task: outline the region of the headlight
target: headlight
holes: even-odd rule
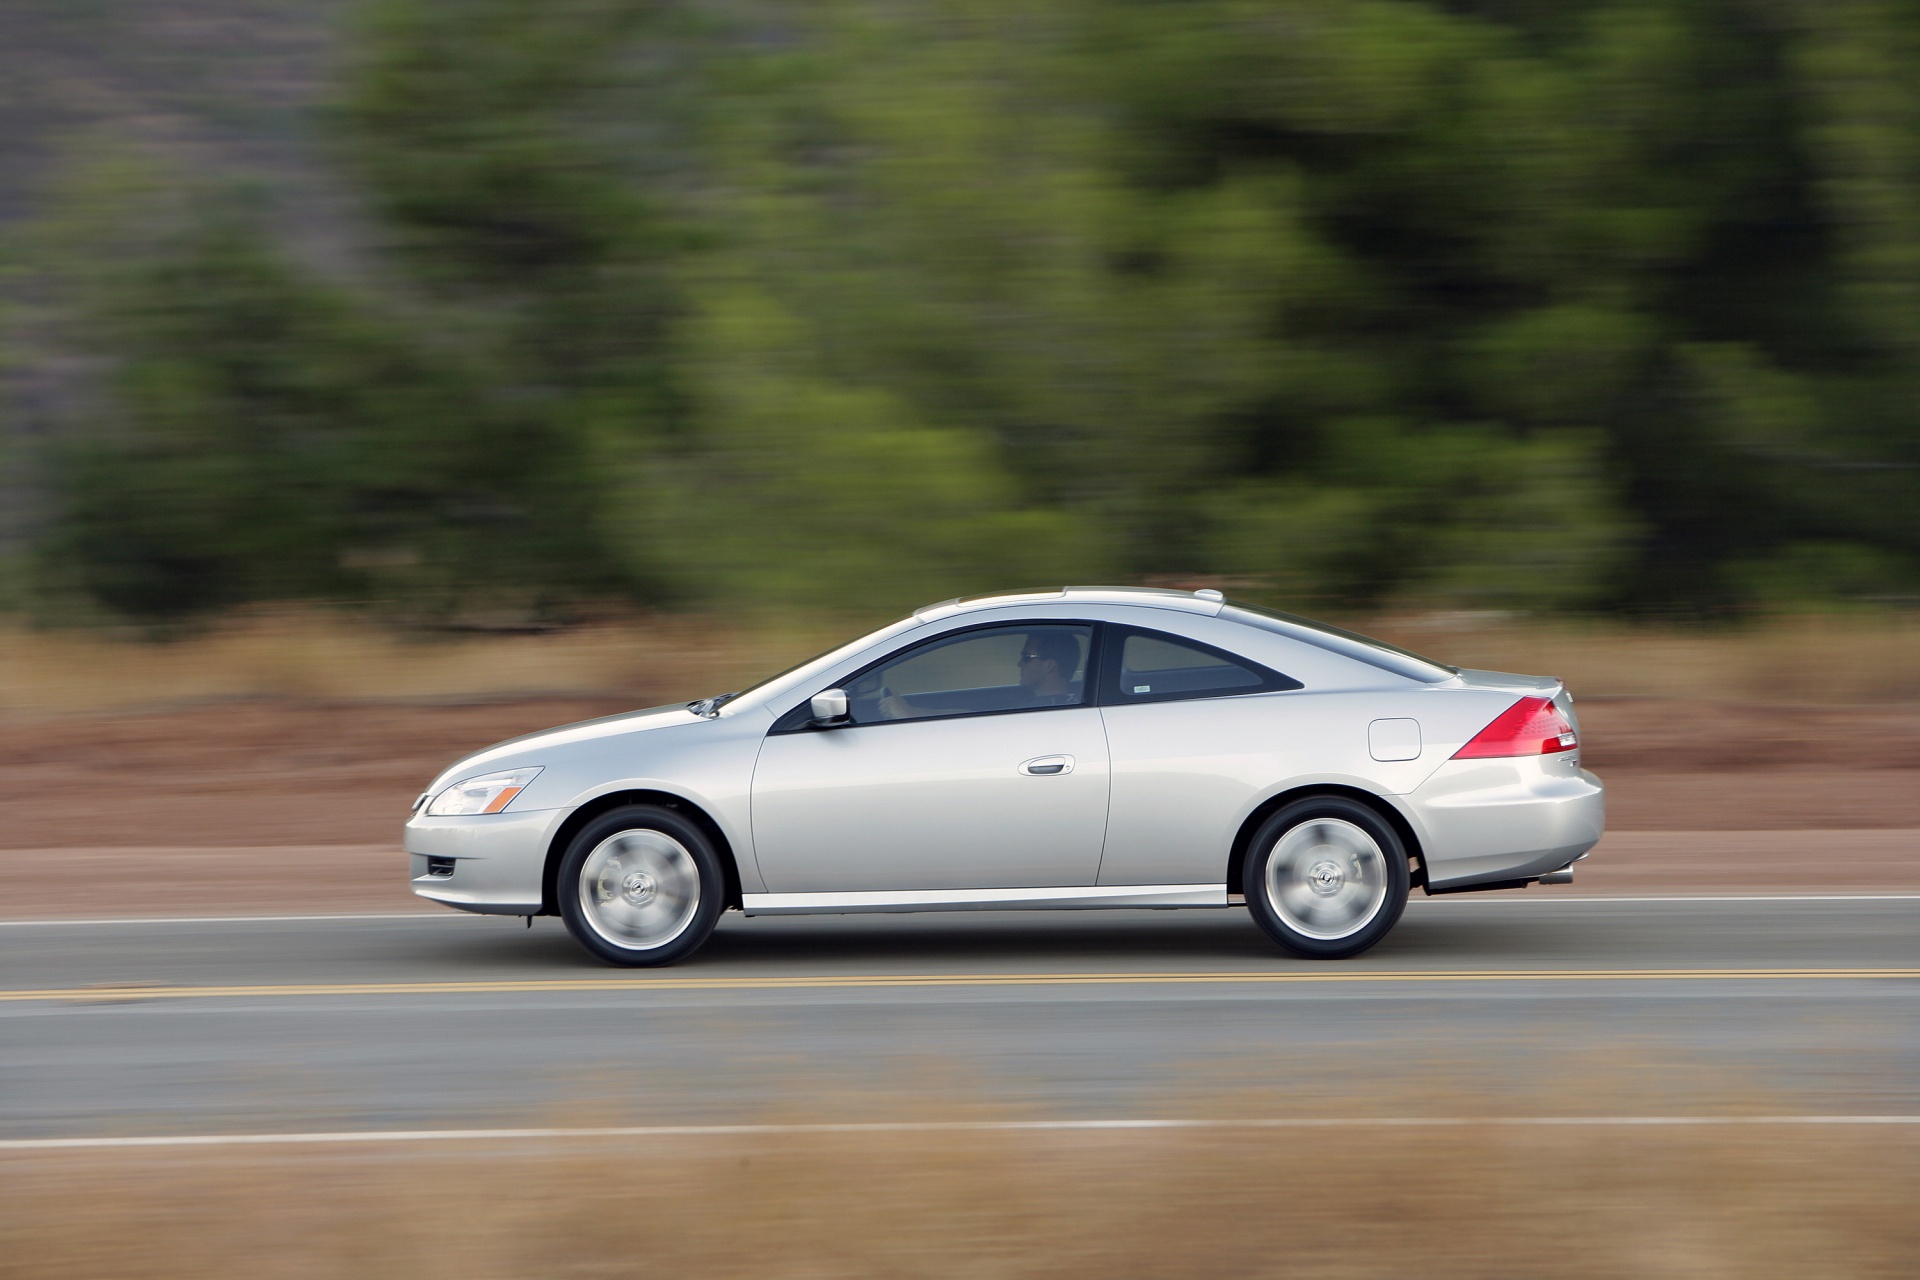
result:
[[[541,770],[538,766],[475,777],[456,783],[434,797],[427,809],[427,816],[455,816],[498,813],[506,807]]]

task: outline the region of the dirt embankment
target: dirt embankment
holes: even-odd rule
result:
[[[488,743],[548,726],[631,709],[638,700],[575,698],[455,705],[249,701],[142,714],[79,715],[0,722],[0,751],[10,782],[0,833],[0,914],[139,914],[226,910],[341,910],[412,906],[395,851],[410,801],[450,761]],[[1806,891],[1920,889],[1920,709],[1775,707],[1633,699],[1582,702],[1586,759],[1609,785],[1609,840],[1581,872],[1581,889],[1633,892],[1739,887]],[[72,851],[55,863],[46,851]]]
[[[0,848],[392,844],[414,796],[450,761],[490,742],[558,724],[631,709],[636,703],[606,699],[549,699],[454,706],[248,702],[152,714],[77,716],[0,724],[0,754],[10,779]],[[1692,831],[1920,828],[1920,709],[1782,708],[1641,700],[1583,702],[1586,761],[1608,784],[1610,830]]]
[[[0,756],[19,785],[9,800],[0,848],[134,846],[396,845],[413,798],[453,759],[496,741],[550,726],[633,709],[631,703],[578,699],[445,706],[253,702],[206,706],[168,713],[64,717],[0,726]]]

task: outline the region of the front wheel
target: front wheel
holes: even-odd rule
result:
[[[576,835],[560,865],[556,887],[561,915],[574,938],[601,959],[623,966],[656,966],[674,963],[697,949],[711,933],[723,908],[724,878],[716,851],[700,827],[671,810],[654,806],[628,806],[599,816]]]
[[[1282,948],[1307,958],[1339,959],[1365,952],[1388,933],[1401,915],[1410,891],[1408,855],[1392,827],[1366,804],[1336,797],[1317,797],[1291,803],[1263,823],[1250,846],[1243,874],[1243,890],[1251,915]]]

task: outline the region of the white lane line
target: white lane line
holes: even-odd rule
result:
[[[1644,895],[1527,897],[1514,893],[1491,892],[1476,894],[1448,894],[1425,897],[1417,894],[1409,900],[1409,906],[1499,903],[1503,905],[1579,905],[1761,903],[1884,902],[1920,901],[1920,894],[1866,894]],[[315,923],[364,921],[485,919],[483,914],[450,909],[441,911],[221,916],[115,918],[59,918],[0,920],[0,927],[114,927],[134,925],[210,925],[268,923]],[[521,922],[523,916],[498,914],[492,918]],[[1046,913],[1021,912],[1029,918]]]
[[[0,1004],[62,1002],[89,1004],[218,999],[450,995],[773,990],[1198,985],[1305,985],[1406,983],[1635,982],[1920,980],[1920,968],[1657,969],[1564,969],[1534,970],[1387,969],[1302,967],[1249,971],[1112,971],[1016,973],[872,973],[858,974],[611,977],[201,986],[178,986],[135,981],[53,989],[0,989]]]
[[[1497,1127],[1578,1127],[1920,1126],[1920,1115],[1775,1114],[1759,1115],[1539,1116],[1268,1118],[1211,1118],[735,1124],[578,1128],[513,1128],[422,1130],[375,1130],[234,1134],[48,1138],[0,1140],[0,1152],[101,1149],[472,1141],[763,1136],[909,1133],[1072,1132],[1194,1130]]]
[[[0,927],[60,927],[237,924],[270,923],[303,923],[471,918],[479,914],[452,910],[428,912],[384,912],[284,915],[119,918],[60,918],[0,920]],[[499,918],[521,921],[519,916],[500,916]]]

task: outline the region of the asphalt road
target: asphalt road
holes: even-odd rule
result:
[[[1389,941],[1355,962],[1308,964],[1278,954],[1241,911],[727,919],[702,954],[671,971],[618,971],[592,963],[554,922],[465,917],[0,924],[0,1139],[534,1125],[596,1126],[818,1120],[1487,1114],[1920,1113],[1920,899],[1560,900],[1535,892],[1415,902]]]

